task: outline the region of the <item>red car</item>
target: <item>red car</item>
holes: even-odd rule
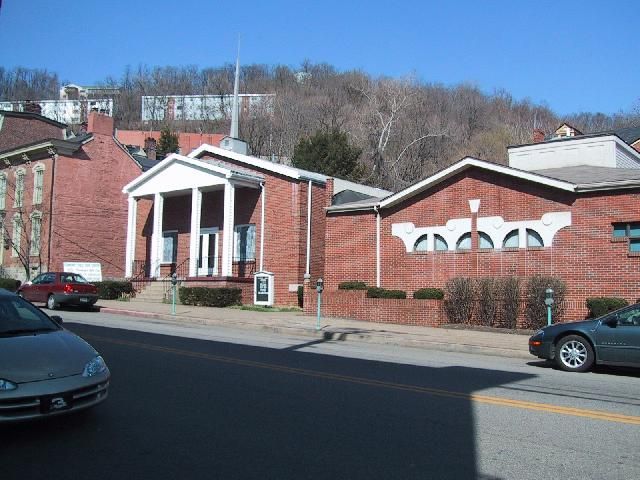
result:
[[[70,305],[90,308],[98,301],[98,295],[96,286],[90,283],[79,274],[68,272],[49,272],[38,275],[31,281],[24,284],[18,289],[17,294],[32,302],[41,302],[46,303],[48,309],[53,310],[62,305]]]

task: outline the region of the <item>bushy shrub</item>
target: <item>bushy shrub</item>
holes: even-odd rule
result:
[[[365,282],[359,281],[347,281],[339,283],[338,288],[338,289],[343,290],[367,290],[367,286]]]
[[[196,287],[179,287],[179,296],[180,302],[184,305],[219,307],[224,307],[241,304],[242,292],[241,288],[218,288]]]
[[[564,312],[564,300],[566,292],[566,285],[562,280],[556,277],[538,275],[529,278],[525,288],[526,303],[525,310],[525,315],[528,328],[536,329],[546,325],[547,321],[547,307],[544,302],[547,288],[552,288],[554,291],[554,302],[551,309],[553,319],[559,319]]]
[[[92,282],[97,288],[98,292],[98,296],[100,299],[113,300],[120,298],[124,295],[130,295],[134,291],[132,283],[128,281],[103,281],[101,282]]]
[[[589,317],[596,318],[606,314],[611,311],[627,306],[628,302],[622,298],[614,297],[597,297],[593,298],[589,298],[585,301],[589,310]]]
[[[20,286],[21,285],[21,281],[16,279],[8,278],[0,278],[0,287],[13,292],[17,290]]]
[[[474,287],[473,282],[470,278],[458,277],[449,280],[446,284],[445,289],[445,301],[444,305],[446,314],[450,322],[456,324],[469,323],[473,313],[474,301]]]
[[[496,322],[496,316],[498,309],[498,282],[493,277],[485,277],[477,280],[476,285],[477,310],[476,313],[477,320],[480,325],[487,326],[494,326]]]
[[[502,327],[514,329],[517,325],[517,319],[520,313],[520,279],[516,277],[504,277],[497,280],[499,301],[498,316]]]
[[[383,298],[402,299],[406,299],[406,292],[401,290],[389,290],[375,287],[367,288],[367,295],[365,295],[369,298]]]
[[[413,297],[415,299],[444,299],[444,290],[437,288],[423,288],[414,292]]]
[[[297,289],[297,294],[298,306],[301,308],[303,308],[304,302],[304,286],[300,285]]]

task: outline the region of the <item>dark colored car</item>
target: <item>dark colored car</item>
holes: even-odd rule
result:
[[[554,360],[562,370],[581,372],[589,370],[593,364],[601,364],[640,367],[640,304],[635,304],[615,311],[598,318],[591,320],[556,324],[542,328],[529,339],[529,349],[530,353],[540,358]]]
[[[38,302],[45,303],[51,311],[62,305],[67,305],[78,306],[88,308],[92,307],[98,300],[98,295],[96,286],[90,283],[79,274],[67,272],[49,272],[38,275],[31,281],[24,284],[19,288],[17,294],[32,302]]]
[[[100,354],[84,340],[63,328],[61,318],[56,316],[50,317],[41,310],[12,292],[0,288],[0,423],[48,417],[85,409],[103,402],[108,396],[110,372]]]

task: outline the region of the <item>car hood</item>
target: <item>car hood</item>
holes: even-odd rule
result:
[[[593,319],[589,320],[585,320],[579,321],[554,324],[549,326],[542,329],[547,333],[558,332],[566,330],[591,330],[595,329],[598,324],[600,320],[598,319]]]
[[[64,329],[55,332],[0,338],[0,378],[4,378],[17,383],[22,383],[81,374],[87,362],[96,356],[97,352],[85,341]]]

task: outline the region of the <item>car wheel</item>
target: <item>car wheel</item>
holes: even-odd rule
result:
[[[582,372],[586,371],[593,365],[595,358],[591,345],[585,338],[579,335],[570,335],[561,339],[556,348],[555,359],[558,366],[565,371]]]
[[[47,300],[47,308],[50,310],[54,310],[57,308],[57,304],[53,295],[49,295],[49,296]]]

